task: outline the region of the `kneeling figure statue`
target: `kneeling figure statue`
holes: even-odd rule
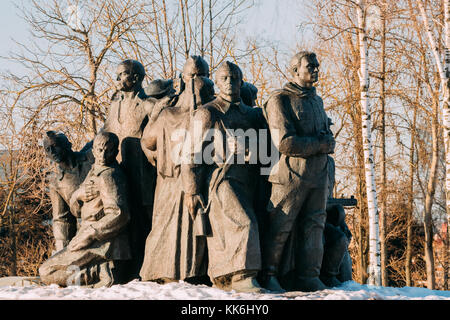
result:
[[[77,233],[65,248],[54,255],[41,265],[39,271],[42,282],[46,284],[57,284],[61,286],[75,285],[99,287],[122,283],[121,267],[124,261],[131,258],[126,228],[130,218],[128,209],[125,177],[116,160],[119,141],[115,134],[102,131],[95,137],[92,150],[95,161],[85,180],[73,194],[70,200],[70,208],[73,215],[81,218],[81,224]],[[85,191],[89,189],[99,190],[93,194]]]

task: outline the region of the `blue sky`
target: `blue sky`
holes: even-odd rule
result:
[[[1,46],[0,55],[4,56],[9,51],[14,48],[15,44],[10,38],[15,38],[21,40],[26,39],[27,33],[27,26],[19,16],[19,12],[15,9],[14,2],[19,3],[18,1],[6,0],[2,0],[0,4],[0,40]]]
[[[301,7],[304,0],[256,0],[256,6],[248,11],[248,32],[250,33],[262,35],[265,37],[270,37],[272,40],[279,41],[281,46],[287,46],[290,44],[298,42],[301,38],[301,34],[298,25],[306,19],[305,14]]]
[[[301,34],[298,27],[299,23],[305,19],[301,4],[305,0],[255,0],[256,5],[247,12],[248,16],[245,27],[245,31],[250,35],[256,34],[265,38],[269,38],[280,46],[280,51],[293,44],[301,41]],[[20,17],[21,12],[15,7],[15,3],[20,4],[22,0],[2,0],[0,3],[0,56],[7,56],[10,51],[14,51],[18,48],[12,39],[14,39],[25,44],[28,37],[28,31],[27,26]],[[3,59],[0,71],[11,69],[13,66]],[[25,5],[28,0],[23,0]]]

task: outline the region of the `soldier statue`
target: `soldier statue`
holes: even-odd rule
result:
[[[79,186],[85,178],[90,169],[93,162],[93,158],[91,153],[87,151],[76,152],[72,151],[72,145],[63,133],[57,133],[53,131],[48,131],[43,140],[44,149],[47,156],[51,161],[57,164],[56,172],[52,173],[49,179],[49,195],[52,206],[52,224],[55,241],[55,252],[62,250],[66,246],[76,233],[77,227],[77,221],[70,211],[69,202],[73,193]],[[91,193],[91,190],[86,191]]]
[[[196,141],[192,158],[190,163],[182,166],[182,171],[186,203],[190,214],[196,216],[206,211],[212,233],[207,237],[208,257],[208,274],[215,287],[242,292],[263,292],[256,278],[258,272],[261,268],[261,260],[258,227],[253,200],[259,173],[256,165],[249,163],[246,152],[247,148],[240,142],[235,130],[257,130],[263,121],[255,109],[244,104],[239,96],[243,77],[240,68],[236,65],[227,61],[222,64],[216,72],[216,84],[220,91],[217,98],[196,110],[191,121],[191,134],[198,130],[202,139]],[[245,161],[241,162],[236,160],[240,155],[235,151],[240,151]],[[233,147],[231,152],[225,152],[223,148],[228,145]],[[209,132],[214,134],[213,143],[209,143]]]
[[[127,199],[126,179],[116,160],[116,156],[118,152],[118,137],[112,133],[101,131],[94,139],[92,151],[95,161],[85,180],[76,191],[74,191],[70,200],[71,213],[81,218],[80,228],[67,247],[58,252],[41,265],[39,269],[41,281],[47,284],[57,284],[61,286],[75,284],[98,287],[121,283],[125,280],[123,272],[123,262],[131,258],[126,228],[130,218],[129,213]],[[93,189],[97,190],[94,195],[87,196],[87,189]]]
[[[164,283],[182,280],[194,283],[201,280],[206,274],[206,238],[195,235],[194,220],[189,214],[185,205],[180,171],[185,134],[189,128],[191,114],[195,108],[214,99],[214,84],[209,78],[209,67],[205,60],[199,56],[190,56],[184,66],[182,76],[185,87],[181,94],[170,102],[167,98],[169,105],[162,109],[155,122],[145,128],[141,141],[142,148],[148,159],[157,169],[157,178],[152,229],[146,240],[145,257],[140,273],[141,279],[145,281],[156,281],[160,283]],[[175,155],[174,150],[179,150]]]
[[[115,133],[119,139],[119,152],[117,159],[123,169],[128,180],[130,203],[130,209],[131,219],[130,223],[131,247],[133,258],[130,267],[130,278],[137,278],[143,259],[145,247],[145,240],[151,229],[152,210],[156,176],[156,171],[147,160],[140,146],[140,141],[144,128],[151,125],[150,119],[157,118],[152,114],[157,100],[147,96],[142,86],[145,75],[145,69],[140,62],[133,60],[125,60],[119,64],[117,70],[116,85],[118,90],[113,96],[103,130]]]
[[[144,89],[146,95],[157,100],[157,101],[161,103],[156,103],[150,115],[149,121],[150,125],[155,122],[159,114],[166,104],[162,99],[168,98],[168,104],[176,96],[175,93],[176,92],[173,86],[173,79],[164,80],[166,79],[156,79],[151,81],[149,85]]]
[[[345,221],[345,211],[343,206],[339,204],[334,204],[327,200],[327,208],[326,206],[327,217],[324,232],[324,255],[322,265],[320,278],[328,287],[335,287],[346,281],[352,280],[352,263],[348,248],[352,235]],[[333,199],[333,192],[335,184],[335,160],[330,156],[328,156],[328,174],[329,180],[328,199]]]
[[[317,94],[313,84],[318,81],[319,63],[314,53],[304,51],[296,54],[290,61],[289,70],[293,78],[293,82],[288,82],[283,88],[271,94],[264,106],[264,110],[272,137],[278,137],[274,143],[280,153],[280,160],[272,169],[268,180],[273,184],[268,205],[268,227],[263,240],[263,284],[268,290],[283,291],[276,276],[280,276],[282,254],[285,249],[290,250],[285,245],[294,227],[296,228],[298,246],[295,253],[295,289],[305,291],[321,290],[327,288],[319,278],[324,250],[322,240],[326,217],[326,204],[328,193],[328,165],[327,155],[334,152],[335,144],[334,137],[329,128],[329,119],[325,113],[322,100]]]
[[[248,82],[243,82],[242,86],[240,91],[241,91],[240,95],[243,103],[247,105],[252,107],[256,106],[256,102],[258,90],[254,85]]]

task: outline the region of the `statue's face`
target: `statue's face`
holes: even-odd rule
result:
[[[194,68],[189,68],[186,73],[183,73],[184,78],[186,83],[190,82],[193,78],[200,77],[207,77],[207,73],[197,68],[193,67]]]
[[[137,82],[137,75],[133,73],[132,67],[127,65],[121,64],[120,64],[117,69],[116,74],[117,74],[116,81],[116,85],[118,89],[118,90],[127,92],[133,90]]]
[[[95,157],[95,164],[100,165],[107,165],[114,161],[114,160],[116,156],[116,150],[111,146],[113,145],[106,140],[107,139],[102,138],[98,138],[94,140],[92,152],[94,157]]]
[[[231,96],[235,97],[240,95],[240,89],[242,81],[241,77],[237,72],[233,72],[228,68],[220,68],[216,76],[216,84],[220,91],[221,96],[229,97]]]
[[[44,149],[48,158],[52,161],[56,163],[60,163],[65,161],[67,158],[68,150],[58,144],[57,142],[49,140],[45,139],[47,140],[44,140]]]
[[[197,67],[193,64],[186,66],[184,70],[182,75],[186,88],[190,88],[192,79],[200,78],[204,77],[207,78],[208,76],[208,71]]]
[[[297,67],[297,71],[295,76],[296,82],[302,86],[307,86],[312,84],[318,81],[318,77],[319,69],[320,64],[315,57],[305,56],[307,57],[303,57]]]

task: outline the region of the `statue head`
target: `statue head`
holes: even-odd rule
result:
[[[235,102],[240,100],[240,89],[243,83],[243,75],[241,70],[236,64],[226,61],[220,65],[216,72],[216,84],[220,91],[218,95],[228,101]]]
[[[62,133],[57,133],[54,131],[47,131],[45,136],[43,140],[43,144],[47,157],[54,162],[59,163],[67,161],[68,157],[72,152],[72,145],[66,136]]]
[[[249,106],[255,106],[257,97],[258,89],[252,84],[244,81],[240,89],[240,94],[241,98],[244,103],[245,104]]]
[[[202,77],[209,78],[209,66],[207,62],[200,56],[193,55],[188,58],[185,63],[183,68],[182,77],[183,82],[186,87],[190,87],[190,84],[193,78]]]
[[[92,151],[93,155],[95,159],[95,164],[105,166],[109,165],[114,162],[118,153],[119,141],[118,137],[114,133],[105,131],[100,131],[94,139]]]
[[[291,74],[295,83],[302,87],[312,87],[313,84],[318,81],[318,74],[320,65],[318,61],[315,53],[308,51],[302,51],[294,55],[291,60],[289,64],[289,71]]]
[[[156,99],[160,99],[166,96],[170,96],[174,94],[175,90],[173,86],[173,80],[171,79],[167,80],[163,79],[156,79],[152,81],[151,81],[149,85],[144,90],[147,96],[148,96],[152,97]]]
[[[196,78],[194,81],[194,93],[195,91],[197,105],[202,105],[214,100],[215,96],[214,95],[214,83],[211,79],[204,77],[199,77],[201,78]]]
[[[141,88],[143,80],[145,76],[145,69],[143,65],[138,61],[129,59],[130,60],[125,60],[120,63],[117,68],[116,75],[116,85],[118,90],[128,92],[132,91],[136,91]]]

